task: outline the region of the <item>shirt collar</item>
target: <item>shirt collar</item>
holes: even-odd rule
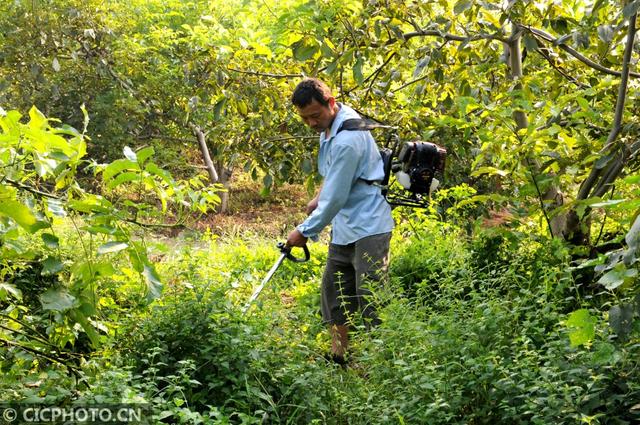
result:
[[[330,129],[330,137],[328,138],[326,137],[326,133],[324,130],[320,135],[320,142],[326,142],[332,140],[335,136],[339,128],[346,119],[357,118],[361,117],[351,108],[341,103],[336,103],[340,108],[334,119]]]

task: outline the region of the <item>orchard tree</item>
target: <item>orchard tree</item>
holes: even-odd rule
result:
[[[580,245],[590,245],[590,205],[613,193],[614,182],[633,161],[638,148],[633,135],[637,125],[637,85],[628,82],[640,75],[632,71],[638,0],[621,6],[601,1],[549,2],[510,1],[502,3],[462,0],[430,2],[373,1],[361,8],[346,9],[331,25],[290,25],[290,31],[303,37],[289,46],[315,75],[322,76],[339,88],[340,94],[371,116],[404,129],[405,134],[439,142],[449,148],[458,162],[454,180],[479,184],[478,178],[491,178],[483,188],[495,201],[514,203],[544,217],[550,234]],[[297,22],[313,21],[322,12],[302,13]]]

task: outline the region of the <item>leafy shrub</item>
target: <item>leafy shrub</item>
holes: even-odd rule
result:
[[[224,246],[214,239],[209,247],[199,245],[168,256],[161,272],[168,276],[167,292],[148,311],[129,317],[129,325],[119,329],[112,357],[85,365],[90,387],[75,397],[88,402],[146,402],[152,404],[156,423],[313,423],[344,424],[398,423],[461,424],[633,423],[638,420],[639,379],[637,366],[640,344],[632,333],[624,342],[611,333],[597,309],[572,295],[565,248],[560,244],[529,238],[520,238],[512,262],[495,277],[467,265],[472,245],[451,229],[440,233],[435,226],[419,233],[420,239],[393,242],[393,280],[411,279],[417,290],[414,297],[394,297],[380,311],[382,325],[368,332],[353,330],[350,367],[342,370],[321,359],[328,348],[328,336],[318,317],[318,288],[324,247],[312,246],[314,261],[302,265],[284,264],[247,317],[240,314],[240,307],[278,255],[272,244],[235,240]],[[589,308],[594,321],[595,335],[587,345],[571,346],[567,312],[578,302]]]
[[[248,316],[242,316],[239,307],[248,297],[251,287],[244,284],[257,281],[252,274],[265,270],[277,251],[271,247],[250,248],[243,244],[217,248],[216,256],[205,250],[185,252],[166,267],[176,272],[174,283],[162,300],[145,317],[133,319],[129,327],[121,334],[118,344],[125,364],[132,368],[132,381],[154,396],[151,401],[162,409],[167,418],[180,421],[192,414],[208,417],[225,418],[234,423],[258,423],[266,418],[275,423],[286,421],[305,423],[317,418],[318,412],[328,409],[331,387],[319,392],[319,385],[326,380],[326,362],[317,353],[298,340],[305,335],[316,335],[312,328],[302,333],[294,320],[296,313],[273,301],[273,289],[267,288]],[[315,261],[295,269],[283,265],[273,283],[289,281],[296,284],[320,263]],[[291,287],[292,296],[299,297],[305,312],[315,312],[317,305],[309,302],[306,291]],[[233,303],[235,291],[243,289],[238,304]]]
[[[425,225],[426,229],[421,230],[413,237],[393,247],[390,269],[390,275],[399,285],[404,294],[410,298],[418,298],[425,301],[432,300],[436,293],[444,288],[453,292],[462,292],[469,283],[468,255],[465,249],[466,242],[459,232],[440,226],[437,222],[429,225]]]

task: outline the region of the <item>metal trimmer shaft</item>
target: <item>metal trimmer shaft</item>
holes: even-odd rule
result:
[[[291,247],[287,247],[285,243],[280,242],[277,246],[281,253],[281,255],[257,288],[253,292],[251,296],[245,305],[242,310],[243,315],[245,315],[254,301],[258,298],[261,292],[283,262],[285,258],[298,263],[305,262],[310,259],[310,254],[306,245],[302,247],[306,258],[296,258],[291,253]]]

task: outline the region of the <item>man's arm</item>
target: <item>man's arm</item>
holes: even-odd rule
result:
[[[308,238],[302,235],[302,234],[298,229],[294,229],[288,236],[287,243],[288,246],[296,246],[300,247],[306,245]],[[316,196],[310,201],[308,203],[306,207],[306,212],[309,216],[318,206],[320,194],[322,190],[323,185],[321,185]]]
[[[318,193],[307,205],[306,210],[306,214],[309,215],[317,208],[319,200],[320,193],[322,189],[322,184],[319,189]]]
[[[325,180],[318,197],[317,207],[313,209],[311,215],[289,235],[288,243],[292,246],[301,246],[293,244],[306,242],[306,238],[318,235],[324,227],[328,225],[338,212],[342,209],[348,198],[356,173],[359,161],[358,154],[353,146],[346,144],[335,146],[332,153],[335,158],[326,173]]]

